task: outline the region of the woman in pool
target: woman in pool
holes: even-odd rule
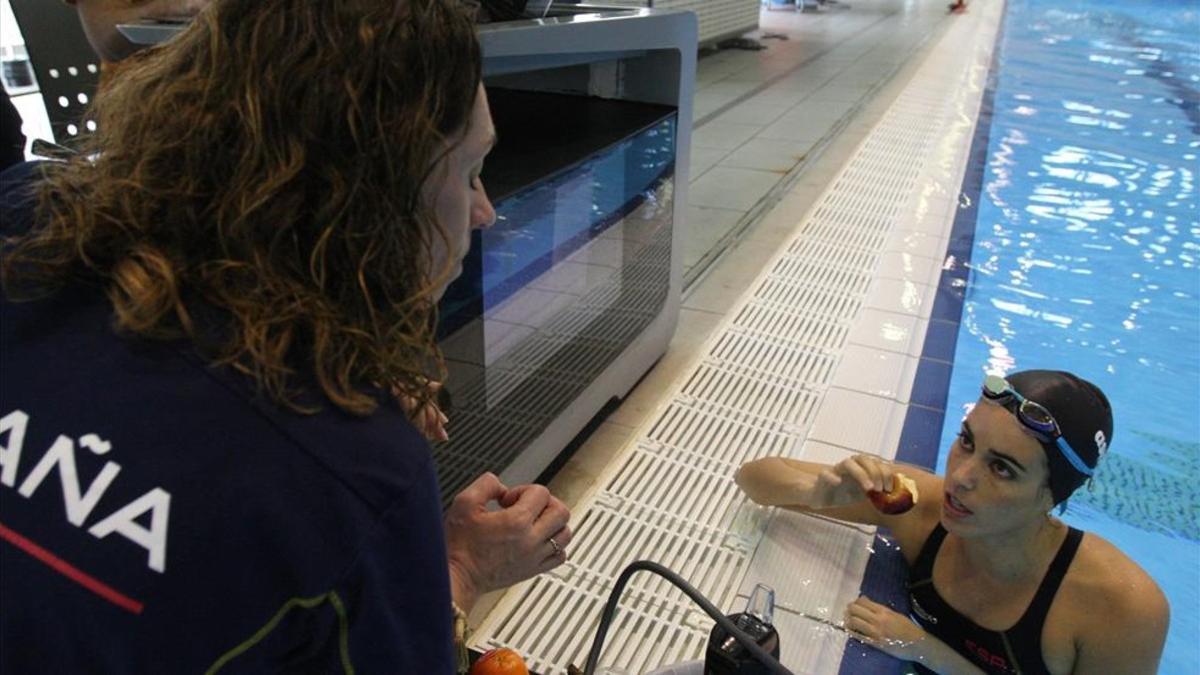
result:
[[[945,478],[858,454],[832,466],[773,457],[746,463],[735,477],[739,485],[754,502],[890,528],[909,566],[908,590],[913,620],[862,596],[846,607],[846,627],[855,637],[896,657],[915,661],[919,673],[1121,674],[1155,673],[1167,632],[1169,607],[1159,587],[1137,564],[1103,538],[1068,527],[1049,513],[1090,477],[1112,438],[1111,406],[1097,386],[1061,371],[1024,371],[1005,378],[988,376],[978,403],[966,417],[948,458]],[[867,497],[867,491],[892,492],[900,470],[916,484],[918,499],[911,511],[885,516]]]

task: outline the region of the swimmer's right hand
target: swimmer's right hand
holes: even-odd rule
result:
[[[893,489],[895,478],[895,471],[892,465],[873,455],[859,454],[848,458],[836,464],[822,469],[806,495],[805,505],[811,508],[827,508],[850,505],[862,502],[870,491],[889,492]]]
[[[767,457],[747,462],[736,472],[735,481],[750,499],[761,505],[822,509],[852,505],[865,501],[867,491],[876,490],[888,491],[892,488],[894,470],[892,465],[874,456],[864,454],[851,457],[833,466],[781,457]]]

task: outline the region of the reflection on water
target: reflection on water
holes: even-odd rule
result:
[[[1011,29],[1003,55],[1003,79],[995,94],[999,120],[994,124],[985,202],[981,206],[973,258],[972,297],[987,303],[985,312],[977,302],[968,304],[963,324],[992,350],[989,366],[1000,370],[1058,362],[1062,357],[1082,362],[1078,370],[1111,375],[1108,383],[1146,390],[1182,373],[1200,378],[1198,324],[1200,229],[1197,225],[1195,180],[1200,139],[1194,132],[1192,113],[1200,103],[1200,60],[1195,49],[1178,50],[1180,25],[1197,24],[1195,11],[1176,11],[1177,17],[1126,8],[1140,19],[1081,3],[1067,3],[1071,9],[1026,10],[1036,18]],[[1171,429],[1178,420],[1195,424],[1194,398],[1173,396],[1154,414],[1159,423],[1145,428]],[[1015,341],[1034,359],[1014,359]]]
[[[878,553],[899,552],[900,548],[898,543],[890,534],[878,529],[875,535],[866,548],[872,554]]]
[[[1114,447],[1099,467],[1094,484],[1072,498],[1067,520],[1114,542],[1155,576],[1175,607],[1194,607],[1198,601],[1194,564],[1200,552],[1200,494],[1192,485],[1200,462],[1200,419],[1195,402],[1200,399],[1200,244],[1196,182],[1200,161],[1200,14],[1195,3],[1012,0],[1009,6],[1001,48],[986,168],[960,332],[942,446],[947,448],[958,428],[958,406],[975,400],[982,371],[1048,367],[1070,370],[1096,382],[1111,398],[1116,418]],[[1200,630],[1195,613],[1175,611],[1162,672],[1189,672],[1200,655],[1193,638]]]

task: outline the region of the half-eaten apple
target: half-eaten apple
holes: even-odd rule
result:
[[[918,502],[918,491],[915,481],[901,473],[894,473],[893,478],[893,489],[887,492],[874,490],[867,491],[868,497],[877,510],[888,515],[898,515],[909,511]]]

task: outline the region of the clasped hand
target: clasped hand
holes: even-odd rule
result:
[[[887,492],[893,488],[894,474],[894,467],[870,454],[859,454],[846,459],[836,465],[825,467],[805,490],[808,494],[807,505],[814,508],[826,508],[849,505],[861,501],[865,493],[872,490]]]
[[[543,486],[528,484],[508,488],[491,472],[482,475],[456,496],[445,515],[445,530],[449,568],[455,601],[467,610],[480,594],[506,587],[556,567],[567,559],[567,546],[573,536],[568,524],[571,512]],[[423,435],[432,442],[449,441],[446,429],[448,418],[433,401],[441,387],[440,382],[430,381],[423,384],[429,391],[429,400],[423,401],[398,389],[394,391],[404,412]],[[492,511],[491,503],[500,507]]]
[[[568,525],[570,513],[566,506],[543,486],[527,484],[509,488],[490,472],[482,475],[456,496],[445,515],[445,526],[448,560],[456,601],[467,609],[479,594],[506,587],[557,567],[567,559],[567,547],[573,535]],[[489,510],[490,502],[498,503],[499,509]]]

